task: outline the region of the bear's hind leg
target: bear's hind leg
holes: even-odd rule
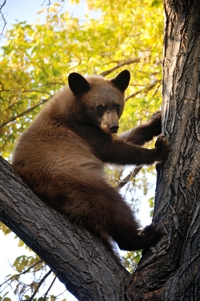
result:
[[[124,236],[120,235],[120,231],[115,231],[115,233],[113,236],[114,240],[118,243],[119,248],[123,250],[130,251],[136,250],[147,249],[152,246],[159,241],[162,236],[162,232],[161,229],[156,227],[156,224],[152,223],[152,224],[146,227],[145,228],[141,233],[133,234],[132,235],[134,229],[131,229],[131,226],[127,227],[127,231],[125,235]],[[125,231],[125,229],[122,230]]]
[[[91,177],[91,180],[86,183],[85,181],[73,181],[72,186],[71,200],[64,203],[62,205],[61,211],[67,214],[74,223],[83,227],[94,234],[102,240],[105,245],[111,249],[111,246],[109,240],[109,236],[113,238],[118,244],[121,249],[130,251],[148,248],[157,242],[161,236],[160,230],[159,232],[154,225],[149,226],[146,231],[140,234],[139,231],[139,226],[134,216],[132,211],[115,188],[112,187],[103,180],[99,178],[97,179]]]

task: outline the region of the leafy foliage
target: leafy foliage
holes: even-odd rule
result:
[[[7,43],[1,48],[0,59],[0,71],[1,75],[0,86],[0,94],[1,106],[0,111],[1,148],[1,152],[4,157],[9,157],[17,137],[32,120],[38,112],[41,105],[49,99],[54,93],[62,88],[67,82],[67,75],[74,70],[83,74],[101,74],[113,77],[123,68],[128,68],[132,76],[131,84],[127,93],[128,97],[126,110],[122,120],[122,130],[142,121],[144,117],[149,115],[149,107],[153,111],[158,108],[160,101],[161,65],[161,51],[162,19],[161,8],[149,6],[148,1],[115,1],[102,3],[89,1],[88,6],[93,9],[101,9],[102,13],[98,21],[88,18],[83,22],[66,12],[59,14],[54,5],[51,10],[46,20],[46,24],[36,24],[30,25],[25,22],[16,23],[11,30],[7,32]],[[123,13],[119,12],[123,6]]]
[[[161,102],[161,79],[163,12],[161,1],[133,0],[117,0],[109,1],[87,0],[88,13],[82,21],[67,12],[62,11],[59,2],[47,8],[47,16],[45,24],[36,23],[31,25],[26,22],[21,22],[13,25],[12,29],[7,32],[7,39],[5,45],[1,47],[0,54],[0,143],[0,151],[2,156],[10,160],[15,141],[21,132],[29,125],[46,101],[56,92],[67,84],[67,75],[74,71],[84,74],[100,74],[109,78],[115,77],[117,73],[126,68],[131,72],[131,82],[127,91],[126,106],[121,121],[120,130],[124,131],[145,121],[154,112],[159,109]],[[16,282],[16,292],[25,296],[27,287],[20,283],[20,277],[25,271],[34,273],[38,270],[44,269],[44,265],[36,255],[28,257],[22,255],[16,259],[13,265],[18,273],[9,277],[9,281]],[[148,167],[135,178],[130,175],[124,187],[123,193],[132,192],[137,188],[142,189],[146,195],[149,185],[149,181],[146,171],[152,173],[154,168]],[[122,168],[118,169],[107,167],[108,175],[112,184],[119,185],[124,179],[124,172]],[[125,265],[130,271],[130,266],[139,261],[140,253],[132,255],[128,253],[125,258]],[[29,286],[33,293],[38,286],[40,278]],[[89,15],[91,11],[98,11],[98,22]],[[0,228],[5,234],[10,231],[0,223]],[[5,295],[0,300],[5,301],[11,300]],[[136,209],[135,198],[129,196],[134,202],[134,208]],[[46,13],[45,9],[39,13]],[[77,1],[71,1],[76,5]]]

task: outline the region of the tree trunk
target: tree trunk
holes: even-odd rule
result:
[[[121,266],[115,260],[98,239],[87,232],[73,225],[63,216],[40,201],[13,172],[12,168],[4,161],[0,159],[0,219],[11,229],[47,263],[71,292],[80,300],[115,300],[143,300],[153,301],[172,300],[200,300],[200,238],[200,117],[200,0],[164,0],[166,17],[163,86],[163,127],[165,135],[169,137],[172,147],[172,151],[167,162],[157,167],[158,173],[154,220],[163,227],[164,236],[157,246],[145,253],[136,272],[132,276]]]
[[[166,17],[165,32],[165,44],[163,74],[163,105],[162,109],[164,134],[169,138],[173,150],[163,168],[158,166],[158,173],[154,220],[163,226],[165,235],[152,254],[146,254],[140,263],[138,270],[134,275],[129,287],[129,300],[146,300],[151,301],[172,300],[200,300],[200,215],[200,0],[164,0]]]

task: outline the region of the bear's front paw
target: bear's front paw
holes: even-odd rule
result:
[[[163,162],[161,161],[166,161],[170,152],[171,148],[170,144],[168,140],[164,135],[160,135],[157,139],[155,146],[157,148],[158,152],[158,156],[157,161]]]
[[[146,237],[146,238],[149,242],[149,246],[151,246],[158,242],[162,237],[163,235],[163,231],[161,227],[158,227],[156,223],[152,222],[152,223],[144,228],[141,234],[142,235]]]
[[[152,118],[152,122],[155,121],[156,121],[160,122],[161,120],[161,111],[158,111],[153,114],[151,120]]]
[[[154,113],[150,121],[151,129],[152,127],[152,132],[153,136],[158,136],[161,132],[161,111],[157,111],[159,112]]]
[[[159,237],[160,238],[161,238],[163,234],[162,233],[162,229],[160,228],[158,228],[157,224],[153,222],[149,225],[148,225],[142,230],[142,234],[146,234],[150,235],[154,232],[158,232],[157,233]]]

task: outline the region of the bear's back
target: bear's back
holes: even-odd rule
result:
[[[62,174],[66,176],[72,177],[76,175],[78,170],[87,177],[93,172],[100,174],[102,173],[103,165],[99,159],[95,157],[88,144],[78,135],[73,131],[64,123],[64,119],[67,118],[63,111],[68,112],[67,105],[69,106],[69,112],[73,98],[70,94],[68,87],[66,87],[52,98],[45,106],[29,128],[22,133],[16,145],[12,160],[12,165],[15,170],[34,191],[36,191],[40,181],[44,181],[44,178],[53,178]],[[35,183],[33,188],[31,182]]]

